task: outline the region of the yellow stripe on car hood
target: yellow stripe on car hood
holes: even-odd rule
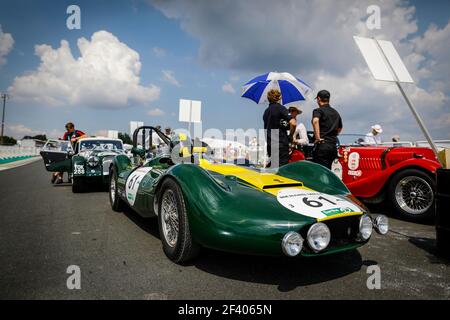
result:
[[[302,182],[291,179],[271,173],[259,172],[234,165],[220,164],[212,164],[204,159],[200,159],[200,165],[203,169],[225,175],[231,175],[237,177],[237,178],[246,182],[258,189],[272,194],[276,196],[279,190],[284,187],[302,188],[303,189],[312,190],[303,186]]]

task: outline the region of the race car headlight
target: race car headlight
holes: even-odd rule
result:
[[[92,156],[88,158],[88,162],[87,162],[90,167],[94,167],[98,165],[100,160],[99,159],[99,158],[95,156]]]
[[[303,245],[303,241],[304,241],[301,235],[296,232],[291,231],[287,233],[286,233],[282,241],[282,249],[284,253],[285,254],[292,257],[297,255],[301,252]]]
[[[313,251],[318,252],[323,250],[327,247],[329,243],[331,238],[331,234],[329,229],[327,225],[323,223],[319,222],[312,225],[309,229],[307,235],[307,240],[310,247]]]
[[[374,220],[373,222],[376,232],[382,235],[386,235],[388,233],[389,229],[389,221],[387,217],[383,215],[378,215]]]
[[[369,215],[365,214],[361,216],[359,223],[359,228],[358,239],[361,241],[365,241],[369,239],[372,233],[373,228],[373,224],[371,219]]]

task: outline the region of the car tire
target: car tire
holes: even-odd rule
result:
[[[429,174],[417,169],[406,169],[394,175],[390,181],[388,188],[388,196],[392,207],[399,216],[411,221],[420,222],[431,221],[435,216],[435,205],[434,207],[436,185],[435,181]]]
[[[200,247],[193,241],[190,230],[186,206],[183,195],[179,186],[173,179],[166,179],[161,186],[158,196],[158,219],[160,235],[164,252],[169,259],[178,264],[181,264],[193,259],[198,255]],[[177,228],[173,227],[177,224]]]
[[[117,171],[113,168],[111,168],[110,173],[109,185],[108,187],[109,193],[108,191],[110,203],[112,209],[117,212],[122,212],[124,208],[124,202],[120,197],[117,192]]]
[[[86,188],[84,181],[82,177],[73,177],[72,180],[72,192],[75,193],[81,193],[85,192],[85,188]]]

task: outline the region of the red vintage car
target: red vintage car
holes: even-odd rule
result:
[[[432,150],[426,147],[416,147],[409,143],[402,143],[387,145],[366,145],[362,135],[341,135],[338,150],[338,158],[333,162],[332,171],[341,178],[353,194],[368,203],[376,203],[387,201],[398,214],[409,219],[419,221],[428,220],[434,216],[435,171],[441,166]],[[291,161],[297,161],[303,158],[310,159],[312,150],[305,149],[304,155],[295,150],[291,155]]]

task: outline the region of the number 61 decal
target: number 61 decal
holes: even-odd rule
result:
[[[318,208],[323,206],[323,203],[318,200],[320,200],[326,201],[332,205],[336,205],[336,203],[322,196],[318,196],[317,200],[309,200],[308,197],[304,197],[302,200],[305,205],[315,208]]]
[[[277,197],[278,202],[286,208],[301,215],[319,219],[334,214],[349,212],[361,212],[360,208],[351,202],[341,197],[327,194],[323,194],[312,190],[297,188],[286,188],[288,189],[283,189],[278,192]]]
[[[137,169],[131,173],[126,182],[126,194],[127,200],[132,207],[135,204],[136,196],[139,186],[142,180],[145,176],[152,168],[150,167],[143,167],[138,169]]]

